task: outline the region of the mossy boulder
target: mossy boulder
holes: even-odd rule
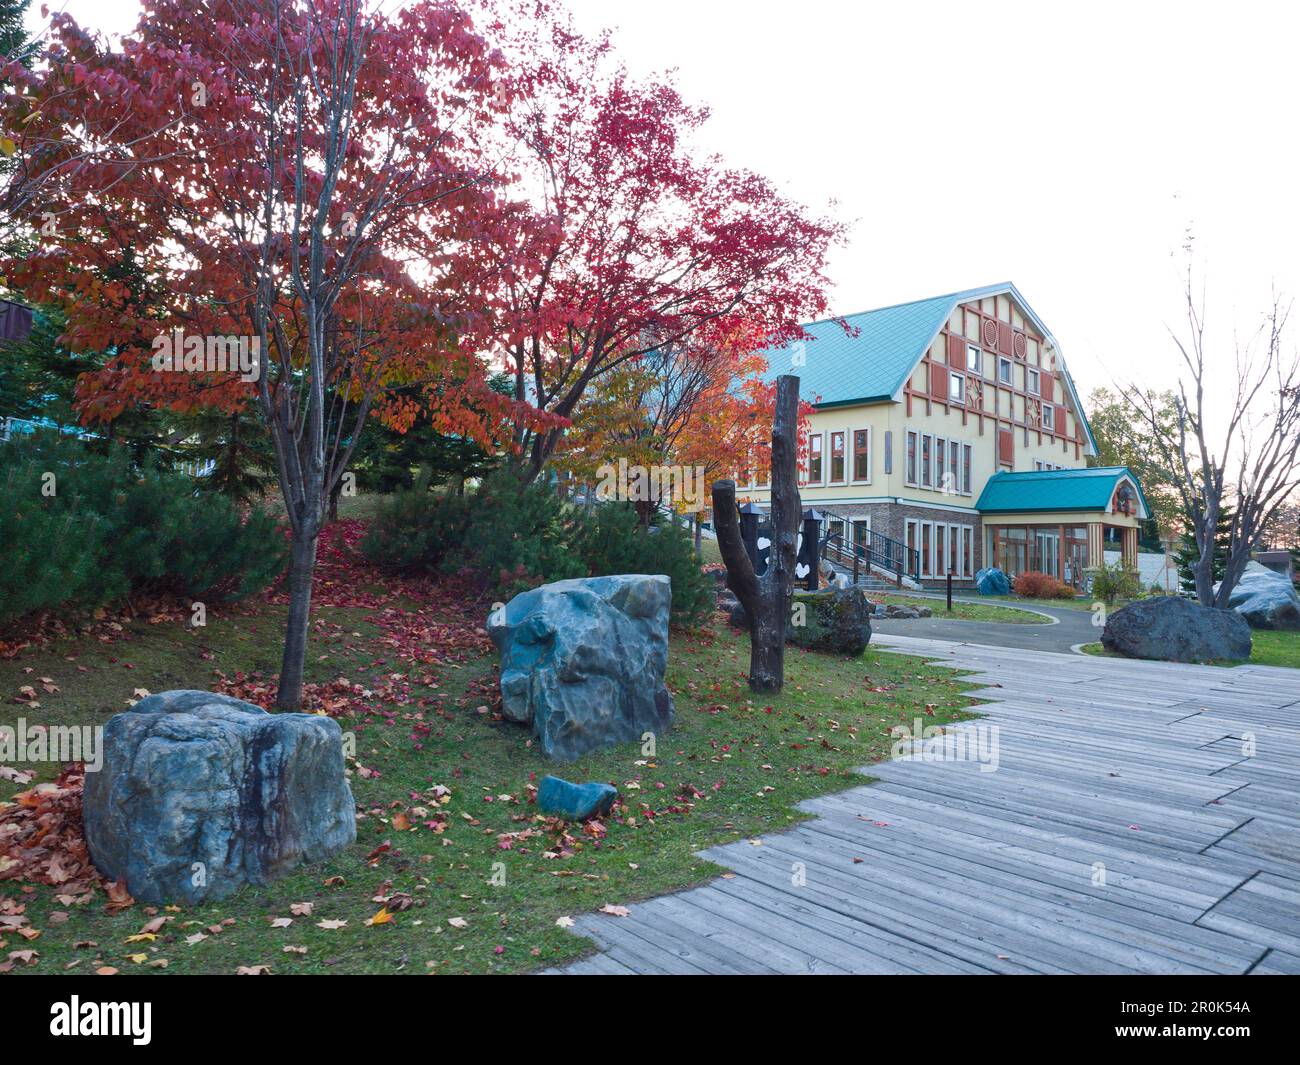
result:
[[[791,623],[787,629],[787,641],[806,649],[851,657],[859,656],[867,647],[871,637],[870,618],[873,608],[860,588],[830,588],[814,592],[796,592],[793,597]]]

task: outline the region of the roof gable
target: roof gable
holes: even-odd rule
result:
[[[843,320],[855,334],[847,334],[839,318],[805,324],[806,339],[762,352],[768,362],[767,382],[787,373],[801,377],[801,398],[822,407],[869,403],[897,399],[910,375],[959,305],[998,295],[1008,295],[1055,353],[1062,380],[1074,411],[1084,428],[1089,454],[1096,454],[1096,443],[1074,385],[1055,339],[1012,283],[1005,282],[844,316]]]

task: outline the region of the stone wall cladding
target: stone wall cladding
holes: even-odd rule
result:
[[[983,568],[983,532],[981,519],[978,515],[957,511],[938,510],[933,508],[893,503],[851,504],[845,505],[808,503],[830,518],[849,522],[870,517],[873,530],[900,542],[905,542],[905,523],[909,520],[942,522],[974,526],[973,572]],[[970,580],[953,579],[955,584],[973,586],[973,574]],[[922,579],[933,582],[935,577]]]

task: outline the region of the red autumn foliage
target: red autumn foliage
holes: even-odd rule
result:
[[[636,80],[612,59],[608,38],[586,39],[559,17],[508,37],[503,48],[522,83],[504,126],[509,142],[518,146],[519,185],[529,208],[515,219],[520,231],[501,249],[523,247],[526,252],[503,278],[496,335],[515,381],[517,403],[528,401],[547,414],[570,419],[592,383],[663,348],[701,340],[700,349],[719,349],[745,336],[739,355],[802,336],[800,322],[824,313],[828,283],[823,273],[828,250],[846,232],[840,223],[810,216],[757,174],[728,167],[692,147],[708,112],[685,101],[668,78]],[[514,443],[526,453],[526,474],[534,478],[560,443],[564,425],[516,425]]]
[[[1013,591],[1018,595],[1028,598],[1048,599],[1055,598],[1074,598],[1074,589],[1052,575],[1036,571],[1027,571],[1017,575],[1013,583]]]
[[[107,881],[91,863],[82,826],[82,802],[85,768],[81,762],[65,766],[54,783],[43,783],[13,796],[13,805],[0,811],[0,881],[8,880],[49,885],[57,889],[57,900],[66,905],[80,905],[89,902],[98,888],[108,892],[110,908],[122,909],[133,901],[121,886]],[[0,913],[0,926],[6,925],[6,918]]]

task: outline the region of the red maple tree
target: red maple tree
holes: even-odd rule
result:
[[[8,264],[8,281],[32,300],[60,303],[68,312],[66,347],[116,353],[103,371],[81,380],[82,417],[109,421],[132,404],[235,410],[256,402],[274,444],[278,478],[292,535],[289,612],[278,702],[287,709],[300,703],[315,555],[329,500],[372,412],[398,427],[410,424],[423,393],[441,430],[485,438],[484,411],[530,425],[526,409],[509,410],[484,384],[480,349],[504,259],[484,252],[501,244],[496,228],[509,213],[495,165],[478,147],[512,101],[499,53],[461,7],[445,0],[420,0],[391,13],[366,0],[212,0],[200,19],[185,0],[146,0],[136,31],[112,49],[64,15],[55,15],[46,61],[31,72],[12,64],[2,118],[18,149],[6,203],[32,227],[40,246],[27,260]],[[260,356],[256,375],[226,368],[219,356],[253,348]],[[183,373],[154,360],[174,338],[186,351]]]
[[[667,80],[637,81],[613,61],[607,38],[584,38],[560,18],[506,45],[521,84],[506,124],[530,213],[517,216],[528,254],[504,280],[496,333],[515,382],[515,399],[563,419],[571,419],[594,380],[665,347],[686,344],[700,331],[723,336],[742,329],[775,345],[802,335],[799,323],[825,311],[825,253],[844,233],[843,225],[810,215],[776,191],[765,178],[701,156],[691,142],[708,113],[687,104]],[[565,423],[517,423],[513,437],[524,479],[533,480],[561,444]]]

